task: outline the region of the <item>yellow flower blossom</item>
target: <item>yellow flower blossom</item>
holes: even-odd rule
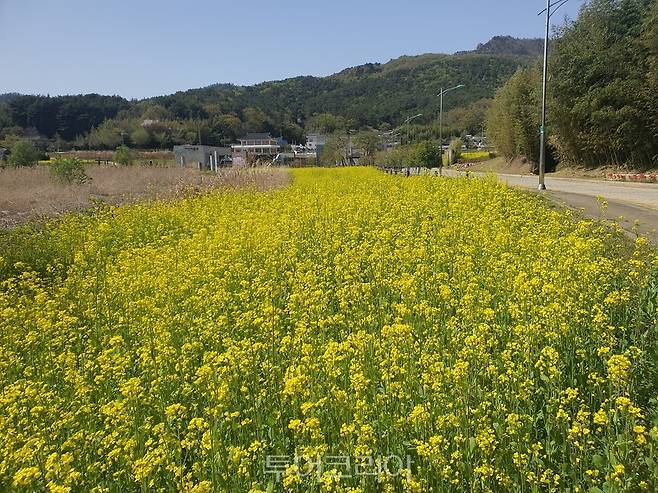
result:
[[[212,491],[332,491],[350,493],[377,491],[587,491],[605,486],[612,491],[655,491],[655,453],[658,434],[653,382],[658,258],[642,240],[633,245],[606,226],[545,205],[544,200],[489,180],[389,176],[371,168],[291,170],[291,184],[278,190],[224,190],[167,201],[100,208],[89,214],[67,216],[34,231],[8,232],[0,251],[0,483],[9,492]],[[229,171],[243,177],[260,170]]]

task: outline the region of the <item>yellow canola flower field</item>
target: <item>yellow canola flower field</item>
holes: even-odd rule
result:
[[[629,492],[658,490],[657,365],[658,260],[643,240],[633,243],[607,228],[549,208],[542,200],[488,180],[391,177],[369,168],[295,171],[291,187],[268,192],[224,191],[180,201],[108,208],[90,216],[70,216],[35,233],[17,233],[0,262],[0,492],[274,492]]]

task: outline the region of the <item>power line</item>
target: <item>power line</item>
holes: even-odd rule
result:
[[[555,9],[551,11],[550,17],[557,12],[557,10],[570,1],[571,0],[559,0],[554,3],[550,4],[550,9],[553,9],[555,6]],[[545,9],[538,13],[538,17],[539,16],[543,14],[547,11],[546,7]]]

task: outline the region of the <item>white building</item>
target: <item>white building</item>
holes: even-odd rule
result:
[[[240,143],[231,146],[234,154],[247,154],[259,156],[276,156],[279,152],[280,147],[277,140],[266,133],[251,133],[240,139],[238,139]]]
[[[324,134],[308,134],[307,139],[306,148],[311,151],[316,152],[324,146],[328,140],[328,136]]]

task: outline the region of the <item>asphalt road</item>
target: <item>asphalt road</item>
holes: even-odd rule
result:
[[[562,178],[546,176],[546,183],[547,191],[542,192],[558,204],[580,211],[587,217],[617,220],[624,229],[631,232],[637,221],[637,230],[658,245],[658,185],[654,184],[615,182],[588,179]],[[532,190],[537,190],[538,178],[535,176],[498,174],[497,178],[511,186]],[[464,172],[452,170],[444,170],[443,175],[456,177],[465,176]],[[601,206],[596,197],[604,198],[609,205],[602,215]],[[483,176],[484,173],[471,172],[470,176]]]

